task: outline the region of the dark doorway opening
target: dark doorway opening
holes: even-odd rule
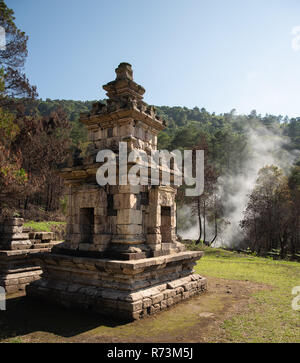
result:
[[[114,198],[113,194],[108,194],[107,197],[107,216],[117,216],[117,211],[118,210],[114,209]]]
[[[162,243],[170,243],[172,242],[171,233],[171,207],[161,206],[161,227]]]
[[[81,208],[80,211],[80,227],[81,239],[81,243],[91,244],[93,243],[94,227],[94,208]]]
[[[108,128],[107,131],[107,136],[108,138],[112,138],[113,136],[113,128]]]

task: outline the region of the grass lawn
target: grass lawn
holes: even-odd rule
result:
[[[205,256],[198,264],[196,268],[197,272],[206,276],[210,276],[233,280],[249,281],[268,285],[271,288],[254,293],[255,303],[249,305],[246,311],[223,322],[222,327],[225,330],[228,341],[239,342],[300,342],[300,311],[293,310],[291,304],[294,297],[291,290],[295,286],[300,286],[300,262],[277,261],[230,252],[222,250],[211,249],[207,249]]]
[[[46,221],[41,222],[29,221],[30,222],[25,222],[24,225],[25,228],[31,228],[33,231],[38,232],[51,232],[52,230],[51,226],[52,227],[60,227],[66,225],[66,223],[64,222]]]
[[[129,342],[274,342],[300,342],[300,311],[292,310],[292,288],[300,285],[300,264],[296,262],[276,261],[222,250],[208,248],[203,258],[197,264],[195,271],[208,278],[208,292],[188,300],[160,313],[143,320],[125,324],[121,324],[109,316],[103,317],[88,313],[79,312],[54,306],[47,303],[16,296],[8,300],[6,312],[0,312],[0,341],[13,342]]]

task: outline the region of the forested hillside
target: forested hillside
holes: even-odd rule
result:
[[[258,252],[280,249],[282,255],[289,250],[296,254],[299,247],[299,230],[298,232],[300,169],[300,118],[289,119],[288,117],[269,115],[262,116],[253,111],[248,115],[239,115],[234,111],[218,115],[197,107],[193,108],[160,106],[156,107],[158,112],[167,122],[167,129],[159,134],[159,149],[204,149],[206,154],[206,181],[205,192],[201,197],[192,199],[183,197],[183,193],[178,192],[178,202],[180,206],[178,217],[178,224],[183,236],[194,238],[209,245],[215,243],[235,247],[250,247]],[[92,107],[93,101],[88,102],[46,99],[46,101],[34,100],[28,109],[28,113],[35,109],[40,116],[47,117],[57,109],[64,111],[71,126],[71,145],[81,148],[87,143],[85,127],[78,122],[80,112],[88,110]],[[254,194],[259,186],[265,188],[268,180],[273,178],[274,190],[270,191],[267,201],[262,202],[261,194],[257,205],[253,205]],[[286,194],[279,204],[277,200],[282,188],[286,188]],[[262,173],[268,175],[262,184]],[[259,228],[263,229],[260,233],[254,232]],[[276,212],[269,214],[270,208]],[[255,214],[255,227],[252,226]],[[250,206],[249,195],[252,201]]]
[[[258,126],[263,126],[270,130],[276,134],[281,134],[290,138],[285,147],[288,150],[300,149],[300,117],[290,119],[286,116],[264,115],[266,116],[258,115],[254,110],[248,115],[237,115],[234,109],[231,112],[218,115],[214,113],[210,113],[203,108],[196,107],[192,109],[181,107],[156,106],[158,114],[166,120],[169,127],[159,135],[159,145],[160,149],[190,148],[197,144],[197,140],[204,135],[213,149],[213,157],[216,162],[219,158],[220,150],[227,162],[222,164],[225,169],[230,165],[230,160],[243,144],[243,137],[247,128]],[[72,126],[72,140],[74,144],[86,141],[85,127],[78,122],[80,112],[85,112],[91,109],[94,101],[52,100],[48,99],[46,100],[37,100],[27,101],[27,105],[26,110],[28,115],[34,108],[40,116],[48,116],[57,109],[62,108],[66,115]],[[226,145],[225,149],[222,147]]]

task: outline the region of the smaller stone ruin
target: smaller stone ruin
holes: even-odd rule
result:
[[[61,242],[54,241],[54,234],[50,232],[31,232],[23,228],[24,220],[21,218],[14,218],[6,220],[0,224],[0,286],[4,288],[7,294],[14,293],[25,290],[26,285],[34,281],[39,279],[42,272],[41,268],[36,257],[37,253],[42,252],[50,252],[52,247],[60,243]]]

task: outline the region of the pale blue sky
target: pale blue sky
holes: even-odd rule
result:
[[[125,61],[133,65],[135,80],[146,88],[145,101],[151,104],[173,106],[204,107],[211,112],[222,113],[235,108],[242,113],[248,113],[254,108],[260,113],[272,113],[300,117],[300,51],[292,49],[292,29],[300,24],[300,0],[115,0],[6,0],[7,5],[15,11],[17,25],[29,35],[29,54],[25,70],[32,84],[36,84],[41,98],[87,100],[104,98],[105,94],[101,86],[114,78],[114,70],[120,62]]]

